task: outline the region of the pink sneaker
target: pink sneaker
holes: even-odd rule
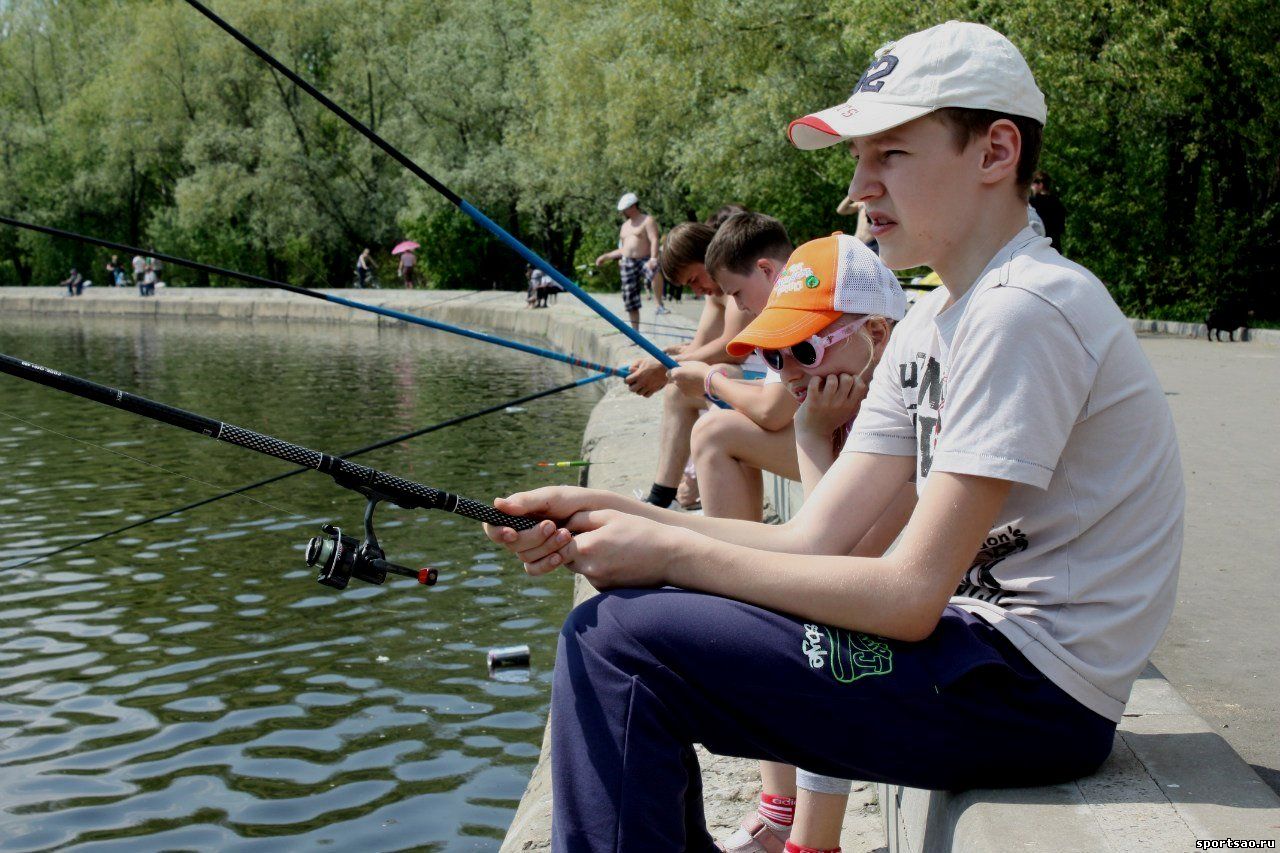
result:
[[[790,827],[776,828],[763,820],[754,812],[744,820],[737,831],[724,841],[716,841],[716,848],[727,853],[784,853],[785,845],[790,833]]]

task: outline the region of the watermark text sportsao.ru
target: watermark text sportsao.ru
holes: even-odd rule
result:
[[[1239,849],[1276,849],[1276,841],[1265,839],[1239,839],[1228,838],[1224,839],[1202,839],[1195,841],[1196,850]]]

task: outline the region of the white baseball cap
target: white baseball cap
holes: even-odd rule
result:
[[[787,137],[798,148],[808,150],[823,148],[854,138],[883,132],[941,108],[954,107],[987,110],[1030,118],[1044,125],[1047,115],[1045,101],[1022,54],[1005,36],[984,25],[953,20],[904,37],[879,49],[846,103],[791,121]]]
[[[639,200],[635,193],[628,192],[622,195],[617,204],[617,210],[621,212],[632,206],[639,204]]]

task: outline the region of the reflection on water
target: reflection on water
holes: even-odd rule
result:
[[[304,848],[496,850],[536,759],[545,717],[555,635],[569,600],[569,580],[560,573],[529,580],[511,560],[489,551],[477,525],[454,516],[380,507],[379,537],[391,560],[412,566],[439,566],[440,583],[428,590],[405,578],[339,592],[317,585],[302,562],[303,545],[324,521],[359,531],[363,499],[310,472],[258,490],[250,499],[231,498],[0,576],[0,833],[5,850],[37,850],[74,845],[86,850]],[[567,380],[573,375],[566,366],[416,329],[51,319],[0,317],[0,351],[319,449],[336,453]],[[287,469],[287,464],[0,375],[0,566],[10,566],[68,543]],[[575,458],[593,390],[574,390],[362,457],[363,463],[478,499],[573,477],[535,467],[539,459]],[[486,649],[516,642],[531,646],[533,666],[527,679],[492,680],[486,674]]]

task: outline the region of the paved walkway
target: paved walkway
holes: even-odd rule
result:
[[[1280,639],[1275,612],[1280,600],[1277,566],[1280,542],[1280,445],[1271,431],[1280,425],[1280,347],[1257,344],[1232,344],[1163,337],[1144,337],[1142,343],[1166,390],[1178,430],[1186,478],[1188,506],[1184,550],[1177,605],[1170,627],[1153,661],[1200,715],[1204,716],[1273,789],[1280,793]]]

